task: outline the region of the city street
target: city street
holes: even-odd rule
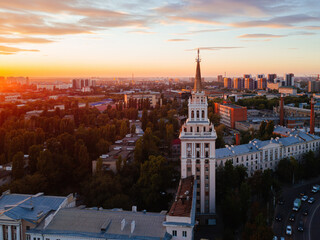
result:
[[[284,190],[282,197],[285,203],[282,205],[277,204],[275,211],[273,227],[273,231],[277,237],[285,237],[285,239],[304,240],[310,240],[317,239],[320,235],[320,230],[319,226],[320,222],[320,193],[312,193],[311,191],[313,184],[319,184],[320,179],[319,178],[306,183],[298,185],[294,187]],[[316,198],[314,203],[309,203],[306,201],[302,201],[300,209],[296,212],[292,210],[294,198],[301,198],[300,193],[304,192],[308,198],[312,197]],[[287,225],[292,225],[292,236],[286,235],[286,229]],[[302,232],[298,231],[299,221],[302,221],[304,230]],[[295,214],[295,221],[290,221],[289,219],[292,214]],[[283,220],[279,221],[275,220],[275,216],[281,216]],[[308,210],[308,214],[306,217],[303,213],[306,208]]]

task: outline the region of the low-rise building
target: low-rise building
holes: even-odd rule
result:
[[[158,92],[134,92],[136,93],[125,94],[124,96],[124,100],[127,106],[128,106],[129,102],[130,99],[138,102],[139,101],[143,100],[148,99],[150,103],[150,106],[155,107],[158,102],[161,106],[161,94]]]
[[[8,191],[1,195],[0,200],[0,239],[13,240],[31,240],[30,236],[24,234],[29,229],[36,227],[40,222],[45,222],[45,220],[52,218],[59,209],[67,207],[75,207],[75,200],[72,194],[66,197],[46,196],[41,193],[35,195],[17,194],[12,194]]]
[[[232,104],[225,104],[215,103],[215,113],[219,113],[221,117],[220,123],[221,123],[231,128],[235,128],[235,122],[239,121],[243,121],[247,120],[247,108],[245,107],[240,106]]]
[[[46,224],[42,224],[35,228],[27,231],[27,235],[30,240],[36,239],[47,240],[66,240],[75,239],[80,240],[119,239],[126,240],[133,239],[156,240],[167,240],[171,239],[171,235],[167,233],[166,227],[162,225],[166,217],[166,212],[156,213],[150,213],[145,211],[141,212],[137,212],[135,207],[133,207],[132,211],[124,211],[120,209],[106,210],[100,208],[86,209],[74,208],[66,209],[62,209],[53,217],[51,221]]]
[[[279,87],[279,93],[286,95],[297,95],[297,89],[295,87],[291,86],[283,86]]]
[[[196,217],[196,197],[197,191],[196,182],[193,176],[191,176],[180,180],[180,184],[179,185],[175,200],[168,213],[166,217],[166,220],[163,225],[166,227],[168,233],[172,235],[172,240],[184,240],[193,239],[193,234],[196,223],[195,219]]]

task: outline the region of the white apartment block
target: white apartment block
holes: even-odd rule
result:
[[[299,161],[306,152],[313,151],[319,151],[320,147],[320,137],[300,131],[301,130],[289,129],[279,126],[275,128],[274,132],[280,134],[284,137],[263,141],[255,139],[246,144],[235,146],[228,146],[224,148],[216,150],[216,166],[224,166],[227,160],[231,160],[234,166],[241,165],[246,166],[248,175],[250,176],[257,170],[263,170],[270,169],[275,170],[278,163],[281,159],[293,157]]]

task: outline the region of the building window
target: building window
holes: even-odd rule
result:
[[[200,160],[198,158],[196,161],[197,164],[200,164]]]
[[[205,161],[205,164],[208,164],[209,162],[209,160],[207,158]]]
[[[205,148],[209,148],[209,143],[205,143]]]
[[[199,111],[197,111],[197,118],[201,117],[200,116]]]
[[[191,118],[194,118],[194,111],[191,111]]]
[[[26,240],[31,240],[31,238],[29,234],[26,235]]]
[[[207,166],[205,169],[208,173],[209,169]]]
[[[209,156],[209,154],[207,150],[205,155],[207,159]]]
[[[206,117],[205,116],[205,112],[206,111],[202,110],[202,118]]]
[[[177,230],[173,230],[172,232],[172,236],[176,237],[177,235]]]
[[[200,152],[198,150],[197,152],[197,158],[201,157],[200,156]]]
[[[200,148],[200,144],[198,142],[196,145],[196,148]]]
[[[197,127],[197,132],[199,132],[199,127]]]
[[[193,128],[191,126],[190,128],[190,132],[193,132]]]
[[[200,172],[200,168],[198,166],[196,169],[197,172]]]
[[[187,231],[182,231],[182,236],[186,238],[187,236]]]

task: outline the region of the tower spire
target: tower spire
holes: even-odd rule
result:
[[[194,86],[194,92],[200,92],[202,91],[201,80],[200,62],[201,61],[200,57],[199,48],[197,51],[197,56],[196,63],[197,61],[196,72]]]

